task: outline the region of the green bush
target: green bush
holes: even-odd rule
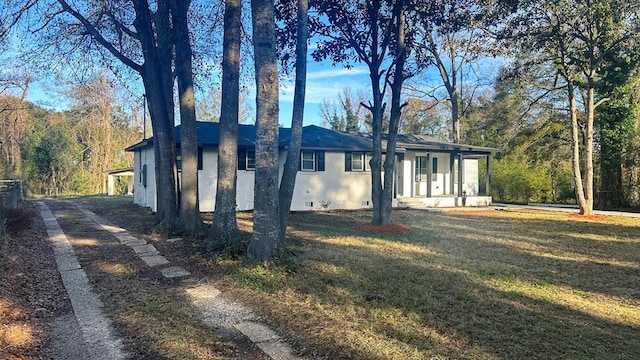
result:
[[[499,201],[513,203],[544,202],[550,202],[552,198],[551,178],[548,172],[545,168],[527,162],[527,158],[521,151],[517,151],[506,155],[500,159],[495,161],[492,167],[492,186],[493,194]]]

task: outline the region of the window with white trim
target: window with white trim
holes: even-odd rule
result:
[[[345,152],[345,171],[350,172],[367,171],[371,171],[370,163],[372,156],[372,152]]]
[[[300,155],[300,159],[299,170],[303,172],[320,172],[325,171],[325,150],[301,150]]]
[[[237,169],[240,170],[255,171],[255,164],[256,160],[255,153],[255,149],[240,148],[237,150],[238,160],[238,164]]]
[[[302,150],[301,152],[300,163],[300,170],[303,171],[315,171],[316,169],[316,164],[315,159],[316,161],[315,151],[306,150]]]

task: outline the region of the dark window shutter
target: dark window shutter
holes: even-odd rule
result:
[[[406,154],[402,153],[398,153],[397,156],[398,162],[400,162],[404,161],[404,155]]]
[[[141,174],[141,182],[144,188],[145,187],[146,189],[147,185],[147,166],[145,163],[142,167]]]
[[[348,171],[352,171],[352,153],[350,152],[345,152],[345,171],[350,172]]]
[[[199,170],[203,170],[203,149],[202,147],[198,147],[197,150],[197,169]]]
[[[317,151],[316,152],[316,171],[325,171],[325,152],[321,150]]]
[[[239,148],[237,152],[238,158],[238,170],[246,170],[246,149],[243,149]]]

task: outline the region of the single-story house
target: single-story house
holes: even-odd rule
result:
[[[452,206],[485,206],[491,204],[490,181],[487,176],[484,194],[480,194],[479,173],[479,158],[486,158],[486,168],[490,170],[491,156],[497,149],[444,142],[428,136],[412,135],[398,135],[394,192],[394,206],[406,206],[415,205],[435,207]],[[336,131],[313,125],[303,127],[300,170],[297,177],[291,206],[292,210],[343,209],[372,208],[370,164],[372,142],[369,134]],[[220,130],[218,123],[197,122],[199,194],[200,211],[209,212],[214,210],[217,179],[217,150]],[[256,126],[252,125],[239,125],[238,134],[237,191],[237,211],[253,209]],[[156,201],[153,138],[148,138],[125,149],[134,152],[134,203],[156,210]],[[290,128],[279,128],[279,154],[281,175],[285,159],[290,136]],[[180,170],[180,125],[175,130],[178,153],[178,167]]]

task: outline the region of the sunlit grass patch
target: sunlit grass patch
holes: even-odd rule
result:
[[[640,264],[640,254],[632,248],[640,237],[640,227],[632,222],[608,217],[601,221],[569,217],[564,213],[490,210],[475,212],[431,213],[412,211],[396,211],[393,221],[408,225],[411,229],[403,234],[375,234],[354,231],[354,224],[370,222],[371,212],[341,212],[293,214],[290,233],[297,239],[289,246],[296,255],[297,270],[292,273],[263,273],[264,269],[251,268],[230,274],[242,288],[234,293],[237,297],[295,337],[320,349],[331,358],[386,359],[436,358],[463,359],[526,358],[631,358],[640,356],[640,345],[630,340],[640,329],[640,289],[628,285],[640,282],[640,276],[632,264]],[[259,279],[263,286],[243,282],[248,273]]]
[[[529,298],[534,302],[541,300],[554,304],[595,317],[612,322],[634,326],[640,328],[640,302],[630,303],[629,299],[584,291],[570,287],[557,285],[544,281],[524,281],[514,278],[508,279],[496,280],[486,282],[486,284],[501,290],[515,293]]]
[[[189,265],[208,271],[216,285],[250,308],[312,358],[314,353],[326,359],[516,359],[531,358],[554,359],[631,359],[640,358],[640,343],[636,340],[640,329],[640,271],[640,220],[614,217],[582,218],[565,213],[524,210],[486,210],[476,211],[425,212],[421,211],[394,211],[392,221],[411,228],[402,234],[380,234],[356,230],[356,225],[370,223],[372,214],[368,211],[344,211],[291,214],[288,247],[294,256],[282,262],[258,263],[238,258],[217,257],[209,253],[188,258]],[[238,221],[243,231],[251,232],[251,214],[238,213]],[[135,324],[154,322],[153,314],[137,311]],[[180,344],[189,344],[188,337],[204,335],[184,330],[185,336],[177,335]],[[163,345],[157,354],[163,354],[169,346]],[[160,327],[152,331],[166,331]]]

